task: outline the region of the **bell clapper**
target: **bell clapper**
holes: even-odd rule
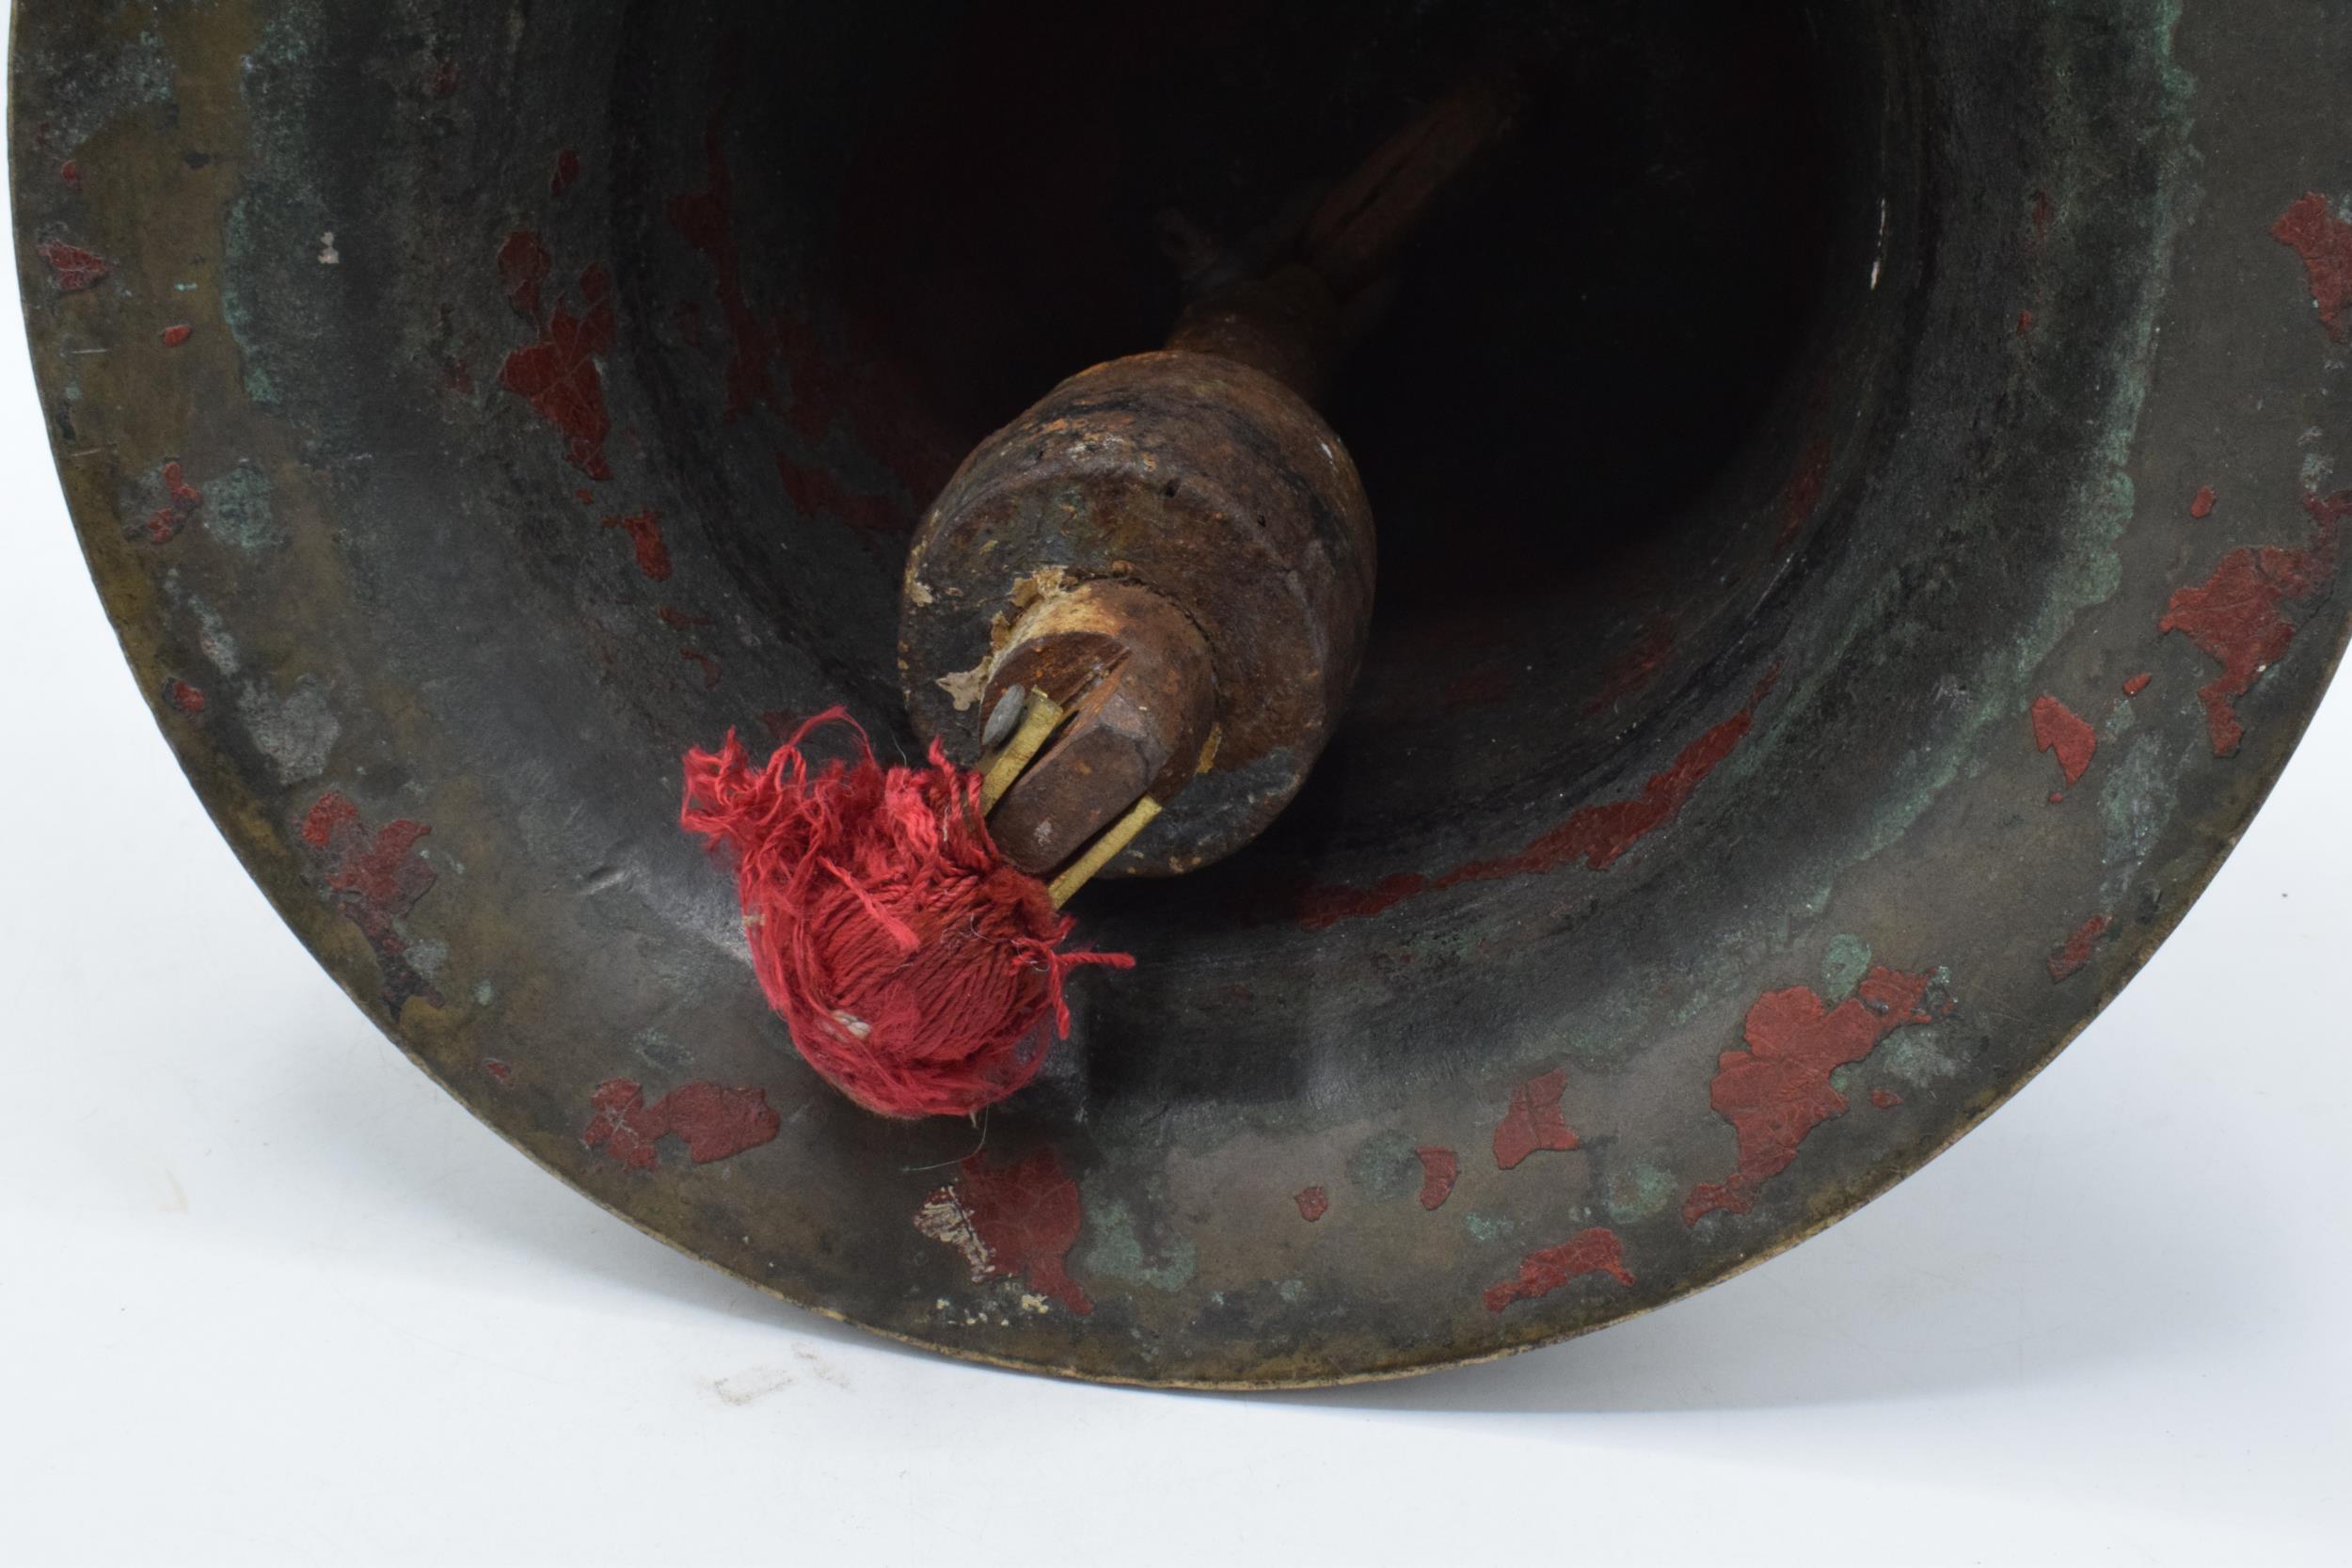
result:
[[[1107,362],[1075,375],[974,451],[925,518],[908,559],[900,644],[909,703],[919,730],[977,729],[989,832],[1008,861],[1048,883],[1057,906],[1099,872],[1173,874],[1209,863],[1255,836],[1295,794],[1337,721],[1362,654],[1375,575],[1372,515],[1345,445],[1314,407],[1342,347],[1348,309],[1374,291],[1448,190],[1518,119],[1518,86],[1511,71],[1486,70],[1438,99],[1323,194],[1278,257],[1250,268],[1226,257],[1180,314],[1163,350]],[[985,679],[971,689],[972,651],[986,638]],[[1147,847],[1126,853],[1158,821]]]

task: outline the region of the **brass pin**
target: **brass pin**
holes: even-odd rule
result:
[[[1067,710],[1041,689],[1030,692],[1019,725],[1004,747],[985,766],[980,808],[983,814],[992,811],[1002,797],[1019,778],[1066,716]]]
[[[1118,854],[1163,811],[1160,802],[1146,794],[1117,820],[1076,860],[1059,873],[1049,886],[1049,897],[1057,910]]]

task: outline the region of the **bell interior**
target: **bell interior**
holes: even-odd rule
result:
[[[1911,411],[1933,290],[1922,245],[1987,259],[1942,291],[2005,312],[1994,244],[2031,245],[2036,194],[1988,128],[2035,87],[1967,74],[1950,22],[1864,6],[1601,5],[963,6],[908,21],[858,8],[615,6],[533,26],[532,49],[510,52],[493,18],[437,12],[415,46],[461,78],[445,124],[424,121],[415,189],[389,193],[326,119],[335,91],[383,95],[361,55],[282,66],[315,96],[262,105],[284,135],[310,137],[310,190],[326,207],[400,204],[417,233],[392,255],[349,257],[353,293],[329,333],[428,320],[446,386],[382,389],[461,453],[480,596],[531,609],[494,636],[532,676],[480,695],[514,743],[483,765],[504,797],[553,777],[577,858],[622,868],[647,900],[635,917],[736,951],[735,915],[705,863],[668,830],[666,765],[735,727],[760,741],[838,704],[898,755],[915,755],[898,696],[894,603],[909,532],[964,452],[1068,372],[1158,343],[1183,300],[1183,235],[1250,255],[1433,94],[1499,55],[1527,68],[1520,127],[1448,198],[1390,282],[1362,298],[1327,410],[1362,468],[1379,531],[1382,587],[1351,708],[1298,799],[1263,837],[1212,868],[1166,882],[1097,885],[1078,911],[1090,942],[1147,957],[1136,974],[1083,989],[1081,1038],[1023,1103],[1045,1120],[1288,1101],[1307,1082],[1372,1085],[1462,1072],[1550,1032],[1636,958],[1645,970],[1709,934],[1686,895],[1730,843],[1756,838],[1754,777],[1810,769],[1808,723],[1741,739],[1774,688],[1848,686],[1858,663],[1939,670],[2027,608],[2020,595],[1956,595],[1925,619],[1883,601],[1886,570],[1934,571],[1953,542],[1907,524],[1886,433]],[[515,380],[515,342],[573,316],[592,342],[608,435]],[[260,261],[245,293],[252,362],[287,397],[304,377],[277,347],[309,327],[269,297]],[[483,616],[442,614],[405,638],[420,677],[485,656]],[[2011,333],[1948,336],[1937,374],[1980,387],[2014,373]],[[2129,294],[2110,292],[2080,313],[2089,365],[2109,352]],[[1873,810],[1875,736],[1845,753],[1845,811]],[[1492,1041],[1429,1046],[1466,1007],[1507,1022]],[[613,546],[650,513],[660,539],[659,580]],[[1949,430],[1930,445],[1947,468],[1979,461]],[[395,588],[423,602],[444,586],[429,568]]]
[[[869,727],[898,723],[893,606],[905,535],[965,451],[1067,373],[1159,343],[1183,300],[1184,233],[1258,254],[1330,182],[1464,71],[1510,50],[1539,57],[1518,131],[1449,198],[1389,284],[1359,301],[1327,411],[1360,466],[1378,520],[1382,582],[1368,662],[1321,777],[1264,844],[1202,881],[1238,885],[1298,862],[1402,864],[1510,838],[1529,804],[1590,794],[1622,772],[1626,747],[1692,691],[1748,685],[1778,653],[1767,602],[1805,577],[1789,533],[1836,531],[1822,436],[1852,426],[1875,355],[1841,375],[1834,345],[1881,324],[1855,321],[1878,245],[1890,136],[1885,49],[1866,8],[1774,11],[1699,4],[1545,7],[1392,4],[1125,7],[1115,20],[1081,5],[979,6],[910,30],[900,21],[715,7],[688,28],[666,11],[629,9],[613,93],[612,209],[623,356],[652,403],[635,439],[694,503],[685,529],[774,636],[796,648]],[[1123,941],[1172,897],[1158,888],[1107,893]]]
[[[950,1352],[1085,1375],[1226,1386],[1392,1372],[1551,1340],[1673,1298],[1802,1236],[1916,1166],[2031,1075],[2164,935],[2275,776],[2329,667],[2321,594],[2328,331],[2280,214],[2332,233],[2318,163],[2352,40],[2287,0],[2112,5],[1246,0],[1140,5],[364,4],[307,0],[146,8],[24,1],[11,89],[21,268],[59,470],[124,647],[215,819],[301,936],[416,1058],[533,1157],[649,1229],[790,1299]],[[919,754],[901,707],[896,610],[910,533],[963,454],[1071,372],[1160,343],[1202,255],[1268,256],[1320,191],[1454,82],[1504,59],[1528,88],[1517,132],[1459,183],[1388,282],[1359,300],[1325,410],[1359,461],[1379,532],[1380,587],[1354,701],[1298,797],[1260,839],[1190,876],[1092,883],[1073,907],[1084,941],[1139,960],[1073,984],[1072,1036],[985,1123],[883,1121],[834,1095],[801,1064],[750,974],[732,879],[677,827],[681,754],[738,731],[758,751],[838,705],[895,760]],[[2261,585],[2280,618],[2217,728],[2215,640],[2159,629],[2175,594],[2225,579],[2230,549],[2306,550]],[[1861,1037],[1767,1138],[1725,1077],[1788,1020]],[[1033,1233],[961,1247],[940,1210],[1020,1184]],[[680,1105],[764,1109],[701,1146],[675,1126],[615,1153],[615,1127]],[[2051,701],[2075,720],[2087,772],[2036,746]],[[1426,1150],[1455,1161],[1460,1185],[1415,1202]]]
[[[1349,712],[1301,796],[1260,842],[1178,883],[1098,884],[1079,909],[1090,940],[1148,955],[1148,979],[1097,990],[1084,1094],[1282,1096],[1306,1068],[1284,1052],[1155,1047],[1173,977],[1216,974],[1294,1037],[1308,1032],[1321,949],[1368,941],[1316,915],[1328,893],[1512,855],[1582,804],[1639,794],[1700,728],[1740,710],[1769,672],[1817,657],[1795,621],[1838,634],[1832,561],[1854,546],[1842,490],[1906,361],[1903,304],[1917,281],[1899,250],[1920,191],[1903,26],[1870,7],[1398,5],[967,6],[918,25],[842,7],[815,15],[758,6],[621,8],[608,156],[621,360],[645,399],[628,437],[679,496],[666,526],[672,555],[722,578],[759,645],[696,733],[838,701],[874,731],[902,730],[892,608],[907,533],[965,451],[1069,372],[1159,342],[1182,304],[1187,244],[1264,255],[1322,189],[1459,76],[1501,57],[1530,62],[1517,131],[1451,193],[1389,282],[1359,299],[1326,411],[1359,463],[1378,523],[1381,582],[1367,658]],[[614,699],[666,703],[681,673],[669,647],[612,673]],[[1343,1031],[1311,1054],[1380,1053],[1419,1054],[1384,1032]],[[545,541],[550,575],[568,570],[568,533]],[[1529,892],[1498,884],[1470,890],[1482,905]]]

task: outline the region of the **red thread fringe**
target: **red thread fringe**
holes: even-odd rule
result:
[[[1061,951],[1075,924],[1056,911],[1042,883],[1004,861],[978,811],[979,776],[951,764],[934,742],[927,768],[881,767],[861,729],[838,707],[808,721],[755,771],[732,731],[720,752],[687,753],[681,826],[734,851],[745,926],[760,985],[810,1066],[859,1103],[883,1116],[966,1115],[1016,1091],[1035,1075],[1046,1053],[1042,1023],[1049,1010],[1064,1038],[1071,1020],[1062,990],[1068,970],[1086,963],[1132,968],[1130,955]],[[813,775],[802,745],[813,730],[838,721],[858,735],[855,760],[828,762]]]

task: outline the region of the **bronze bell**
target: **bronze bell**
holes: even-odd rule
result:
[[[2334,153],[2352,25],[2339,6],[2217,115],[2198,96],[2251,70],[2229,40],[2291,8],[1808,5],[1709,13],[1628,3],[971,7],[914,22],[871,7],[541,7],[516,44],[502,10],[421,0],[399,23],[301,0],[183,10],[135,39],[72,0],[23,0],[11,63],[18,253],[45,406],[90,566],[160,722],[226,836],[324,965],[479,1116],[602,1204],[783,1298],[955,1354],[1086,1377],[1198,1386],[1309,1383],[1406,1371],[1547,1343],[1669,1301],[1809,1234],[1915,1169],[2044,1066],[2176,923],[2281,767],[2344,641],[2346,516],[2325,379],[2352,330],[2352,234]],[[729,730],[767,737],[838,703],[904,757],[935,735],[967,764],[999,748],[1041,691],[1063,712],[992,819],[1023,864],[1055,875],[1128,822],[1072,909],[1139,968],[1076,988],[1073,1040],[985,1125],[879,1122],[813,1079],[750,982],[729,891],[675,827],[680,752]],[[136,51],[168,64],[167,97],[88,95]],[[1392,244],[1341,244],[1379,196],[1403,214]]]

